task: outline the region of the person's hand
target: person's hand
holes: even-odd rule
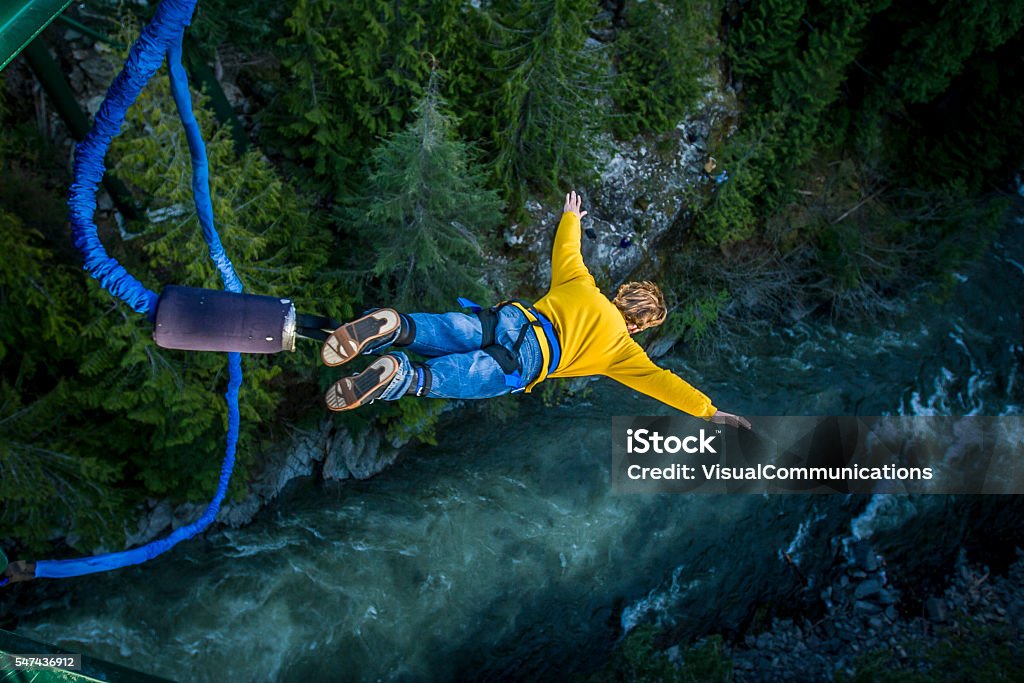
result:
[[[563,213],[575,213],[580,220],[589,213],[585,211],[581,212],[580,210],[582,202],[582,198],[574,191],[567,194]]]
[[[722,424],[737,428],[742,427],[748,429],[752,429],[751,424],[746,418],[719,410],[709,419],[716,424]]]
[[[31,580],[35,578],[36,563],[32,561],[16,561],[9,564],[3,575],[9,579],[10,583],[14,583]]]

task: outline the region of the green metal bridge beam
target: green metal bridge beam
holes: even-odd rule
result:
[[[91,126],[88,116],[82,109],[59,67],[50,54],[42,36],[40,34],[24,48],[24,55],[36,77],[54,106],[57,112],[68,127],[73,139],[79,142],[85,137]],[[140,214],[126,186],[114,176],[107,172],[101,181],[121,215],[128,219],[137,219]]]
[[[61,12],[71,4],[72,0],[0,0],[0,70],[4,69],[22,50],[32,70],[76,141],[82,140],[89,130],[90,122],[55,61],[51,56],[40,33],[56,18],[93,38],[114,44],[110,39],[72,20],[61,17]],[[187,67],[208,93],[217,119],[230,130],[236,151],[241,156],[249,145],[247,136],[211,69],[187,44],[185,54]],[[112,175],[105,174],[103,183],[119,211],[125,218],[136,219],[140,214],[126,187]]]
[[[118,683],[171,683],[168,680],[82,654],[80,670],[47,669],[15,670],[0,666],[0,683],[93,683],[97,682]],[[64,655],[72,653],[63,648],[33,640],[5,630],[0,630],[0,660],[9,661],[5,655],[26,654]]]
[[[0,71],[4,68],[65,9],[71,4],[72,0],[6,0],[0,3]]]

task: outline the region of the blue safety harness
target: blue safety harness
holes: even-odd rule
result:
[[[541,343],[546,343],[549,351],[547,367],[542,367],[538,380],[548,376],[556,370],[560,361],[561,352],[556,333],[550,320],[531,305],[518,300],[506,301],[489,308],[485,308],[463,297],[458,297],[459,305],[473,312],[480,318],[482,331],[481,349],[497,361],[505,376],[505,384],[512,389],[511,393],[518,393],[527,389],[529,382],[523,380],[518,352],[528,332],[532,329]],[[518,337],[510,349],[496,342],[495,333],[498,320],[498,311],[508,305],[513,305],[522,310],[529,320],[531,316],[535,318],[522,326]]]

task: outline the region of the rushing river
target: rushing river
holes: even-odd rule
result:
[[[757,604],[793,601],[804,591],[800,576],[782,560],[785,550],[810,580],[833,560],[832,538],[873,535],[891,553],[930,542],[939,556],[970,535],[966,529],[927,534],[919,519],[963,519],[963,509],[944,497],[613,495],[609,487],[611,416],[626,414],[667,414],[667,408],[602,379],[582,405],[550,409],[528,396],[517,418],[504,423],[476,416],[444,426],[439,446],[408,448],[397,465],[370,480],[328,488],[300,482],[245,529],[213,531],[143,566],[67,581],[64,595],[20,620],[18,634],[182,681],[519,679],[554,678],[599,667],[617,640],[637,623],[657,622],[684,634],[738,625]],[[666,363],[711,396],[722,409],[748,414],[1020,414],[1024,403],[1024,231],[1018,223],[977,263],[959,273],[954,298],[939,304],[922,295],[911,300],[904,315],[879,327],[808,321],[754,340],[741,356],[711,362],[675,357]],[[984,514],[996,524],[1021,529],[1020,504],[1005,498],[989,502]]]

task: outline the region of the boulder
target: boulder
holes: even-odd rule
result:
[[[335,435],[322,469],[324,480],[341,480],[351,476],[357,479],[366,479],[378,473],[395,461],[399,450],[392,445],[384,442],[379,431],[370,430],[353,435],[345,429]]]
[[[864,613],[871,614],[878,613],[882,611],[881,607],[874,603],[863,600],[855,600],[855,609]]]
[[[947,609],[944,601],[938,597],[931,597],[924,603],[924,612],[927,619],[935,623],[944,623],[948,617]]]
[[[882,583],[876,579],[868,579],[858,584],[854,591],[854,597],[857,599],[863,599],[878,594],[882,589]]]

